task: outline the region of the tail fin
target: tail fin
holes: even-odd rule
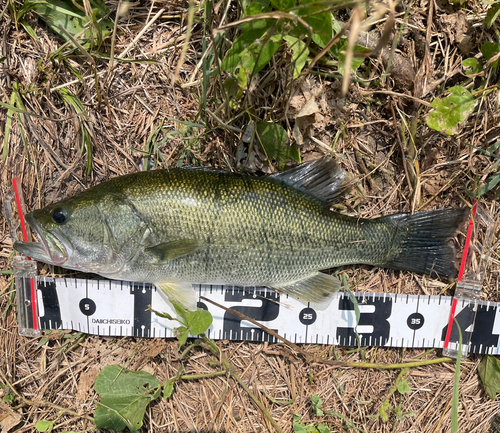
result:
[[[469,209],[452,209],[447,209],[418,212],[414,214],[397,214],[380,218],[381,221],[393,224],[397,226],[393,241],[394,253],[383,266],[389,268],[406,270],[428,275],[455,278],[458,273],[458,263],[457,252],[452,240],[468,217],[470,213]]]

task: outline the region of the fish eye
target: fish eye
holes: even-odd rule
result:
[[[52,213],[52,217],[53,221],[57,224],[63,224],[66,222],[67,218],[67,211],[63,208],[55,208]]]

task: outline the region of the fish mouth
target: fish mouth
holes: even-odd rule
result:
[[[72,249],[70,245],[64,237],[60,233],[58,236],[44,229],[34,218],[32,212],[26,216],[26,220],[37,236],[40,242],[30,242],[16,241],[13,246],[15,250],[26,255],[30,258],[54,265],[62,265],[68,260]]]

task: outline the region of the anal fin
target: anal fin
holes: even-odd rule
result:
[[[305,301],[320,304],[328,302],[336,291],[337,292],[341,286],[341,281],[335,277],[323,273],[317,272],[303,279],[291,283],[278,286],[273,286],[273,288],[290,295],[301,299]]]

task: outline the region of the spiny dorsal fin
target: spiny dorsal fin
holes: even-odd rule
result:
[[[321,202],[325,207],[329,207],[341,196],[347,192],[351,186],[350,179],[347,173],[343,171],[333,159],[329,158],[324,158],[313,161],[304,163],[293,168],[270,176],[272,178],[280,180],[304,192],[313,196]]]

